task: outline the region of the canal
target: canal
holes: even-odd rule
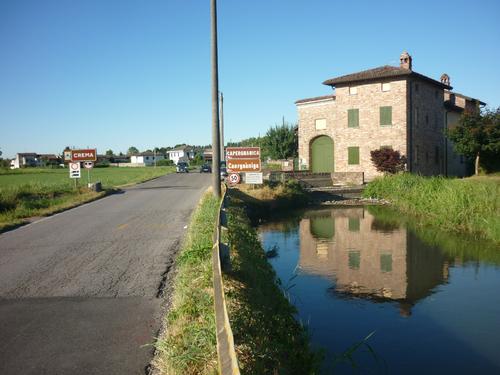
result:
[[[264,248],[277,250],[277,256],[269,260],[281,281],[283,288],[298,311],[297,318],[307,326],[314,348],[324,350],[323,373],[400,374],[485,374],[500,373],[500,250],[492,244],[463,236],[447,235],[433,229],[422,229],[410,220],[383,207],[347,207],[310,210],[299,212],[286,219],[276,219],[260,226],[259,231]],[[356,351],[349,350],[358,345]]]

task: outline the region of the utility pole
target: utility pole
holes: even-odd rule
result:
[[[212,91],[212,177],[213,193],[216,198],[221,198],[220,173],[220,143],[219,120],[218,84],[218,58],[217,35],[217,17],[216,0],[211,0],[211,59]]]
[[[220,92],[220,157],[221,161],[225,161],[224,142],[224,120],[223,99],[223,94],[224,93]]]

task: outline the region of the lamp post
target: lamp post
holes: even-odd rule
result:
[[[212,95],[212,179],[213,193],[216,198],[221,198],[220,173],[220,143],[219,120],[218,76],[218,59],[217,36],[217,17],[216,0],[211,0],[211,57]]]

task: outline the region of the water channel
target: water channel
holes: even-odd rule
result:
[[[382,207],[347,207],[310,210],[299,212],[284,220],[276,219],[260,226],[259,232],[265,249],[277,248],[278,256],[269,259],[290,299],[298,311],[298,319],[308,326],[314,347],[324,350],[324,373],[399,374],[500,374],[500,249],[490,243],[478,241],[464,236],[447,235],[435,230],[418,228],[410,220]],[[351,346],[364,342],[348,359],[346,352]],[[362,340],[373,333],[367,340]]]

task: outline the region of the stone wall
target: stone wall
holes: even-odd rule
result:
[[[364,183],[364,173],[362,172],[333,172],[331,175],[333,185],[363,185]]]
[[[410,80],[411,88],[408,94],[411,99],[411,103],[409,107],[412,118],[411,124],[409,141],[412,152],[409,159],[410,169],[413,172],[428,176],[435,175],[444,174],[444,158],[445,154],[444,129],[445,124],[444,113],[444,90],[433,84],[420,80]]]
[[[406,156],[407,140],[407,98],[406,91],[407,83],[406,79],[398,79],[393,81],[381,81],[374,83],[364,83],[356,84],[357,90],[357,95],[349,95],[349,86],[337,85],[335,99],[322,100],[303,103],[298,104],[299,136],[299,155],[301,168],[310,168],[310,143],[317,137],[321,135],[327,135],[333,139],[334,145],[334,172],[364,172],[364,178],[368,181],[379,175],[371,161],[370,152],[383,146],[389,146]],[[380,126],[380,106],[392,106],[392,126]],[[359,128],[348,128],[348,109],[359,109]],[[348,165],[348,147],[359,147],[359,165]],[[326,129],[316,131],[315,124],[316,119],[326,119]],[[382,83],[391,82],[391,87],[389,91],[382,91]]]

